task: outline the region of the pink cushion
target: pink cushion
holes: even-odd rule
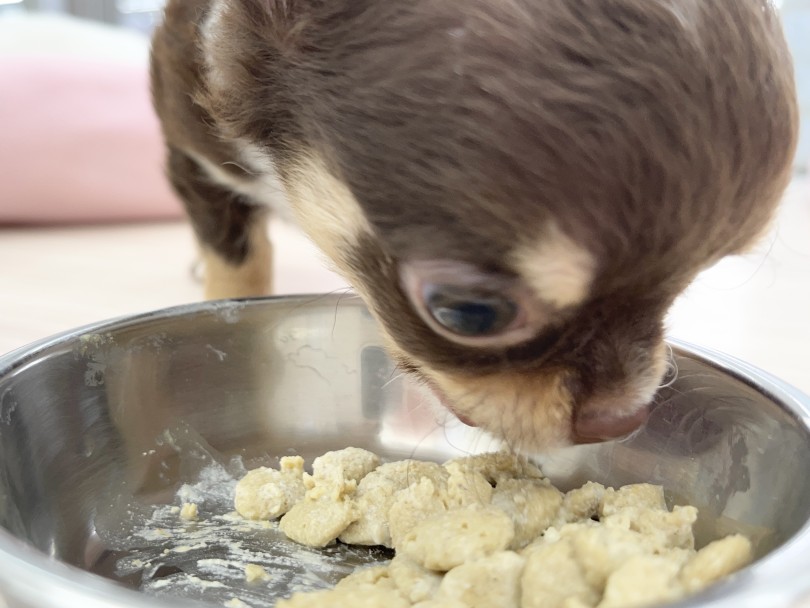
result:
[[[181,216],[181,206],[169,187],[163,172],[163,148],[157,119],[150,104],[147,67],[142,65],[71,56],[21,54],[0,56],[0,126],[0,223],[78,223],[177,218]]]

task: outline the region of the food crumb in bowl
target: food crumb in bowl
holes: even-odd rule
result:
[[[271,578],[266,569],[260,565],[256,564],[247,564],[245,567],[245,579],[248,583],[261,582],[267,581]]]
[[[435,608],[632,608],[674,601],[695,592],[750,563],[753,554],[750,541],[742,535],[725,536],[696,551],[692,529],[698,510],[689,505],[667,508],[662,487],[650,484],[634,484],[615,489],[592,482],[563,494],[527,459],[503,452],[454,459],[442,465],[414,460],[383,463],[371,452],[352,447],[316,458],[313,476],[303,472],[303,461],[295,461],[305,491],[281,516],[279,528],[294,541],[320,548],[338,541],[394,548],[396,557],[386,565],[356,570],[332,589],[297,593],[276,603],[277,608],[368,606]],[[251,506],[253,514],[276,511],[261,504],[264,496],[274,500],[283,489],[265,487],[250,473],[236,485],[236,500]],[[260,474],[264,484],[292,484],[291,478],[280,471]]]
[[[300,456],[282,457],[278,470],[267,467],[262,467],[249,471],[237,486],[234,503],[236,511],[246,519],[261,520],[273,519],[285,514],[305,496],[304,475],[304,461]]]
[[[198,519],[198,507],[196,503],[184,503],[181,508],[179,512],[180,517],[187,521],[193,521]]]
[[[735,534],[713,541],[700,550],[684,567],[679,574],[680,580],[689,591],[697,591],[714,581],[728,575],[750,563],[753,559],[751,543],[747,538],[739,534]]]

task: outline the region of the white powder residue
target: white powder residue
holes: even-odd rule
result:
[[[193,575],[184,574],[171,579],[167,578],[158,580],[153,584],[153,589],[158,589],[172,585],[176,587],[187,586],[191,586],[201,588],[218,588],[216,589],[226,588],[226,585],[219,581],[209,580],[202,579]]]
[[[176,493],[173,505],[159,505],[147,510],[127,507],[130,527],[116,528],[114,537],[104,539],[125,555],[118,560],[116,572],[121,577],[141,576],[140,590],[163,597],[180,597],[233,607],[270,608],[278,598],[289,596],[293,591],[315,590],[330,587],[358,566],[388,561],[390,554],[384,550],[337,545],[323,549],[313,549],[293,543],[278,530],[277,522],[245,520],[233,511],[233,495],[237,476],[245,471],[239,462],[231,474],[222,463],[210,462],[199,471],[195,482],[182,485]],[[198,520],[185,520],[178,516],[178,506],[187,503],[199,505]],[[260,568],[266,575],[245,580],[248,568]],[[182,445],[174,436],[161,438],[168,444]]]
[[[176,553],[184,553],[195,550],[207,548],[207,543],[201,543],[196,545],[190,546],[191,545],[186,545],[178,546],[172,550]]]

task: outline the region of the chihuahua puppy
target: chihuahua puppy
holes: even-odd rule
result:
[[[518,449],[531,450],[620,437],[639,426],[668,366],[662,319],[675,298],[704,267],[750,246],[767,225],[789,178],[798,125],[791,63],[776,12],[768,0],[170,0],[153,42],[152,78],[154,101],[167,142],[169,179],[184,202],[204,254],[207,297],[266,295],[270,289],[270,251],[265,218],[286,205],[302,228],[367,302],[401,367],[421,377],[461,419],[503,437]]]

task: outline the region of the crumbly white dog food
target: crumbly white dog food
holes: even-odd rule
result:
[[[238,513],[247,519],[258,520],[274,519],[286,513],[303,498],[305,493],[304,476],[304,460],[299,456],[281,458],[279,469],[261,467],[250,471],[237,485],[235,492],[235,507]]]
[[[667,509],[661,486],[637,484],[614,489],[590,482],[565,494],[554,488],[537,467],[515,455],[498,453],[460,458],[441,465],[412,460],[380,464],[379,457],[365,450],[351,448],[327,453],[314,461],[312,476],[304,472],[301,458],[282,458],[280,470],[260,469],[250,472],[236,487],[236,508],[245,518],[272,519],[281,516],[280,529],[296,542],[319,548],[335,542],[393,547],[397,554],[388,565],[360,569],[329,590],[296,594],[277,603],[278,608],[368,607],[468,608],[629,608],[673,601],[701,589],[751,562],[752,543],[740,534],[723,538],[695,551],[692,528],[698,511],[689,505]]]

